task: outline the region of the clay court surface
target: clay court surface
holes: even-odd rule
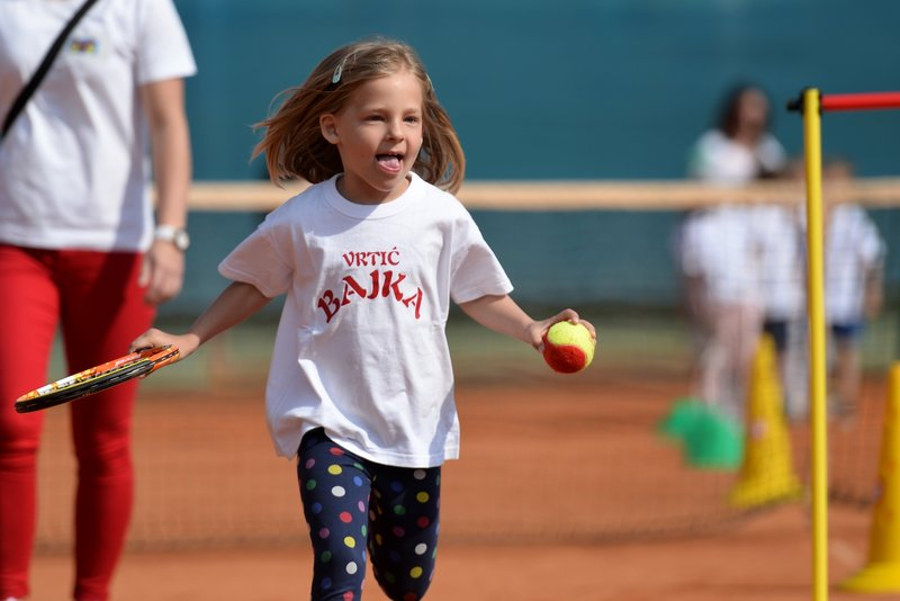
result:
[[[440,551],[437,575],[426,599],[434,601],[494,601],[510,599],[533,601],[646,601],[662,599],[674,601],[787,601],[811,599],[809,534],[805,514],[796,508],[786,508],[764,516],[727,533],[689,540],[595,545],[445,545]],[[205,599],[223,601],[273,601],[307,599],[311,560],[304,549],[253,550],[127,554],[114,586],[115,599],[135,601],[173,601]],[[862,515],[836,510],[832,524],[832,579],[837,581],[851,574],[862,558],[866,525]],[[65,599],[71,570],[65,557],[38,557],[34,573],[34,600]],[[833,591],[829,598],[837,600],[872,598]],[[367,583],[369,599],[383,599],[372,581]]]
[[[735,475],[688,470],[674,445],[659,438],[653,428],[684,384],[663,379],[614,378],[600,371],[577,380],[563,376],[527,377],[502,384],[472,378],[457,387],[463,431],[462,458],[445,466],[441,541],[436,578],[427,598],[431,601],[564,600],[773,601],[811,599],[811,538],[807,504],[799,501],[749,515],[733,512],[723,501]],[[135,426],[135,457],[138,473],[137,505],[129,547],[114,583],[114,601],[167,601],[208,599],[219,601],[284,601],[308,598],[311,561],[300,516],[292,464],[273,455],[263,423],[260,388],[219,386],[217,394],[142,390]],[[71,465],[67,463],[66,411],[48,413],[42,472],[42,493],[41,546],[32,575],[34,601],[68,599],[72,567],[67,555]],[[865,564],[871,510],[831,504],[830,579],[837,584]],[[366,600],[384,599],[373,580],[368,582]],[[862,598],[832,589],[831,599]],[[798,445],[803,445],[804,427],[795,427]],[[803,450],[797,453],[798,472],[804,470]],[[870,437],[876,449],[880,433]]]

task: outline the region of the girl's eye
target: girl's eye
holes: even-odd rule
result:
[[[405,118],[405,122],[412,124],[417,124],[420,122],[420,118],[416,116],[409,116]]]

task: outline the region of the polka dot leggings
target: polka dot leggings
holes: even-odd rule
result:
[[[423,598],[433,576],[438,530],[440,467],[417,469],[386,466],[363,459],[342,448],[328,438],[321,428],[305,434],[300,446],[297,468],[301,497],[315,557],[311,599],[315,601],[360,601],[366,566],[367,548],[377,582],[392,601],[418,601]]]

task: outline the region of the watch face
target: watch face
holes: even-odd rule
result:
[[[184,251],[188,248],[190,243],[189,236],[186,231],[182,230],[177,230],[174,234],[173,241],[174,245],[180,250]]]

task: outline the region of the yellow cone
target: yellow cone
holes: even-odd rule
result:
[[[735,507],[750,508],[797,498],[802,494],[802,486],[794,473],[790,439],[783,409],[783,397],[776,362],[774,341],[768,336],[763,336],[760,341],[753,361],[746,404],[747,426],[746,446],[743,461],[737,482],[730,492],[730,503]]]
[[[842,588],[849,591],[879,593],[900,592],[900,476],[896,473],[900,456],[900,435],[897,430],[900,417],[900,363],[895,363],[890,371],[889,382],[889,396],[884,421],[879,471],[879,498],[874,508],[870,532],[868,563],[862,570],[841,584]]]

